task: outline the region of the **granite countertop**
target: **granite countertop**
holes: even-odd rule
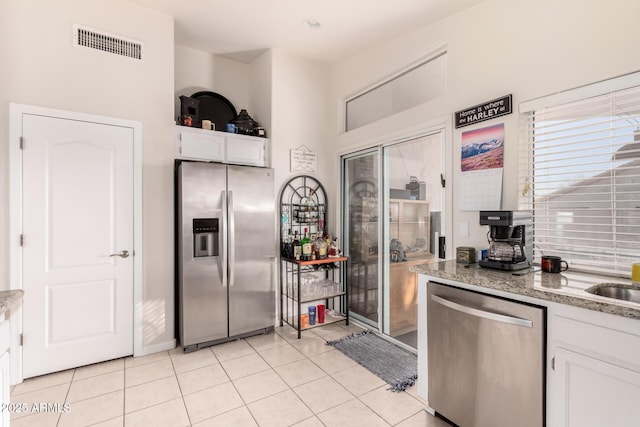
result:
[[[447,260],[434,263],[423,264],[410,267],[411,271],[433,277],[511,293],[602,312],[634,319],[640,319],[640,304],[590,294],[584,291],[588,288],[603,283],[619,283],[627,285],[631,284],[629,279],[610,277],[567,271],[557,274],[543,272],[537,267],[514,273],[483,268],[476,264],[467,265],[458,263],[454,260]]]
[[[14,305],[20,301],[24,295],[24,291],[20,289],[15,290],[10,290],[0,291],[0,315],[4,314],[8,310]]]

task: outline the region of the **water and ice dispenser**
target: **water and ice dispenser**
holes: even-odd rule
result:
[[[219,220],[216,218],[194,218],[193,220],[194,258],[217,256],[219,255]]]

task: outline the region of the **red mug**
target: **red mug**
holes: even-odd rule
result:
[[[318,323],[324,323],[325,319],[325,305],[321,304],[317,305],[317,319]]]
[[[568,263],[557,256],[541,256],[541,267],[543,271],[551,273],[559,273],[568,269]]]

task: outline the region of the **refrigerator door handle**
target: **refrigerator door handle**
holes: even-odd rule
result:
[[[227,279],[228,275],[227,264],[227,256],[228,258],[227,249],[227,200],[226,191],[222,191],[221,195],[222,207],[221,213],[222,219],[222,233],[223,238],[222,247],[222,270],[221,268],[222,276],[222,286],[225,287],[227,286]]]
[[[474,316],[509,324],[523,327],[532,328],[533,326],[533,321],[516,317],[508,316],[479,309],[460,304],[436,295],[432,294],[431,299],[437,303],[452,309],[458,311]]]
[[[229,225],[228,232],[229,246],[228,250],[229,254],[228,256],[229,258],[229,286],[233,286],[235,279],[235,216],[233,200],[233,192],[229,190],[228,201],[228,219]]]

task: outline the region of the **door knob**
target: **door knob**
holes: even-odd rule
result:
[[[112,257],[118,256],[122,258],[126,258],[130,256],[129,251],[125,250],[123,250],[118,253],[112,254],[109,256]]]

